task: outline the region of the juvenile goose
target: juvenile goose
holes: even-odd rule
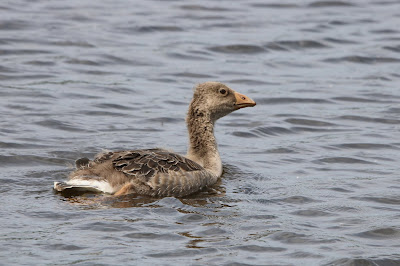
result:
[[[71,173],[67,182],[54,182],[54,189],[60,192],[73,191],[93,191],[121,195],[133,193],[138,195],[159,196],[172,196],[181,197],[191,194],[216,183],[222,172],[222,165],[214,133],[214,125],[216,120],[238,109],[257,105],[253,100],[242,94],[238,93],[221,83],[217,82],[206,82],[196,86],[189,108],[186,120],[189,136],[189,148],[186,157],[161,149],[151,149],[108,152],[102,153],[96,156],[93,161],[86,158],[82,158],[76,161],[76,170]]]

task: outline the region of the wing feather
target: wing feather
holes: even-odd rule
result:
[[[134,176],[145,180],[142,181],[148,181],[159,173],[167,173],[171,171],[175,172],[182,171],[188,172],[195,171],[204,170],[204,168],[195,162],[180,155],[163,150],[155,149],[149,150],[137,150],[121,153],[117,156],[108,155],[108,158],[114,157],[112,161],[114,168],[129,176]]]

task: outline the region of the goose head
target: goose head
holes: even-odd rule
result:
[[[214,122],[218,119],[236,110],[247,107],[252,107],[256,105],[255,101],[243,94],[237,92],[225,85],[219,82],[206,82],[197,85],[196,87],[191,105],[191,109],[199,116],[207,116]]]

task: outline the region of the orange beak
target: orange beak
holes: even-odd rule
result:
[[[250,98],[245,95],[241,94],[237,92],[234,93],[236,99],[235,106],[238,110],[239,109],[247,107],[252,107],[256,105],[256,102],[254,101]]]

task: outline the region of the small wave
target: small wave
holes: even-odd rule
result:
[[[254,54],[264,52],[267,50],[260,46],[252,45],[238,44],[234,44],[236,45],[213,46],[207,49],[216,52],[234,54]]]
[[[34,123],[36,124],[44,127],[61,130],[73,132],[82,132],[86,131],[86,130],[73,126],[65,122],[60,121],[52,119],[47,119],[49,120],[44,120]]]
[[[258,80],[248,79],[235,79],[233,80],[229,80],[229,83],[243,84],[250,85],[255,85],[253,86],[262,85],[270,84],[267,82]]]
[[[376,30],[370,30],[371,33],[378,34],[385,34],[396,35],[400,32],[399,31],[391,29],[378,29]]]
[[[160,117],[156,118],[146,119],[146,121],[148,121],[160,123],[176,123],[174,124],[182,122],[182,119],[181,118],[177,119],[179,118],[165,117]]]
[[[384,99],[391,100],[395,99],[400,100],[400,95],[389,94],[381,93],[375,92],[377,93],[371,93],[363,94],[366,96],[375,98],[379,98]]]
[[[246,138],[257,138],[260,137],[256,134],[255,134],[248,132],[238,131],[234,131],[236,132],[232,132],[233,137],[234,136]]]
[[[336,163],[343,164],[375,164],[375,163],[364,160],[352,158],[350,157],[327,157],[322,159],[314,160],[313,162],[317,163],[321,163],[338,164]]]
[[[269,149],[259,153],[263,153],[278,154],[287,154],[298,153],[295,151],[290,149],[284,148],[277,148],[275,149]]]
[[[75,72],[80,73],[84,73],[90,75],[102,76],[105,75],[112,75],[116,73],[116,72],[107,71],[93,70],[86,70],[78,69],[74,69]]]
[[[4,75],[0,74],[0,80],[21,80],[28,79],[26,80],[33,79],[47,79],[52,78],[55,76],[46,74],[27,75]]]
[[[277,3],[253,3],[255,4],[251,4],[251,6],[261,8],[295,8],[299,7],[299,6],[295,4]]]
[[[396,45],[398,46],[387,46],[383,47],[384,49],[389,50],[395,52],[400,52],[400,45]]]
[[[342,129],[336,129],[328,128],[314,127],[298,126],[294,126],[296,127],[291,127],[291,129],[292,131],[297,133],[304,132],[332,132],[345,131]]]
[[[343,39],[339,39],[328,37],[329,38],[324,38],[325,41],[331,42],[337,44],[358,44],[358,42],[356,41],[349,40]]]
[[[387,149],[397,149],[396,147],[388,144],[384,144],[368,143],[345,143],[347,144],[342,144],[332,145],[332,146],[340,148],[351,149],[366,149],[370,150]]]
[[[400,205],[400,197],[398,196],[394,196],[392,197],[352,197],[352,199],[354,199],[379,203],[387,204]]]
[[[258,127],[254,129],[253,128],[252,133],[253,133],[260,136],[271,135],[276,135],[289,134],[293,133],[292,131],[286,128],[280,127]]]
[[[235,249],[241,250],[249,252],[262,252],[260,253],[269,252],[281,252],[287,250],[286,248],[278,247],[263,246],[257,245],[239,245],[241,246],[236,246]]]
[[[273,239],[283,243],[292,244],[316,244],[329,243],[336,242],[336,240],[334,239],[312,239],[312,236],[308,236],[304,234],[300,234],[296,233],[283,231],[284,232],[279,232],[272,235]]]
[[[25,62],[23,63],[29,65],[44,66],[54,66],[57,64],[54,62],[49,61],[37,60],[34,60]]]
[[[391,57],[377,57],[357,56],[343,56],[345,57],[333,58],[329,58],[322,61],[333,63],[348,62],[364,64],[370,64],[389,63],[395,63],[400,62],[400,59]]]
[[[0,73],[16,73],[17,71],[11,68],[3,66],[0,65]]]
[[[170,74],[170,75],[178,77],[182,77],[197,78],[214,78],[216,77],[208,74],[205,74],[189,72],[180,72],[178,73],[174,73]]]
[[[101,55],[101,56],[104,60],[105,61],[101,63],[104,65],[105,64],[116,64],[121,65],[140,66],[153,66],[158,65],[158,63],[152,62],[149,60],[144,60],[132,59],[124,58],[112,55],[106,54]]]
[[[269,49],[276,50],[285,50],[292,49],[296,50],[322,48],[327,48],[328,46],[320,42],[312,40],[298,40],[294,41],[277,41],[268,43],[265,47]]]
[[[0,49],[0,56],[15,55],[30,55],[45,54],[49,54],[52,52],[43,50],[27,49]]]
[[[193,213],[188,213],[190,214],[185,214],[185,215],[179,218],[179,222],[181,222],[185,224],[188,223],[201,223],[205,221],[207,221],[207,219],[204,215]]]
[[[163,234],[147,232],[139,232],[135,233],[130,233],[123,236],[126,237],[138,240],[139,239],[150,239],[156,241],[165,240],[163,241],[168,241],[181,240],[185,239],[184,237],[179,235],[180,234]]]
[[[173,53],[168,53],[167,55],[172,58],[178,59],[189,60],[201,60],[206,61],[204,60],[209,60],[209,58],[200,56],[198,55],[185,54],[180,52],[181,53],[175,52],[171,52]]]
[[[100,111],[86,110],[81,110],[80,109],[79,114],[83,114],[89,116],[102,116],[119,117],[123,117],[127,116],[126,114],[114,112],[106,111]]]
[[[5,149],[35,149],[44,148],[49,147],[45,145],[41,145],[29,143],[22,143],[24,144],[19,143],[5,142],[0,141],[0,148]]]
[[[374,118],[361,116],[345,115],[346,116],[342,116],[338,117],[338,119],[351,120],[365,122],[381,123],[386,124],[400,124],[400,120],[394,119],[378,118]]]
[[[349,97],[343,96],[345,97],[335,97],[331,99],[338,101],[353,102],[373,103],[389,103],[393,101],[386,101],[371,99],[355,97]]]
[[[309,252],[303,251],[296,251],[287,255],[291,256],[289,257],[296,258],[323,258],[323,256],[318,254],[314,254]]]
[[[295,98],[287,97],[284,97],[280,98],[261,98],[257,99],[257,103],[262,104],[292,104],[301,103],[299,104],[306,103],[318,104],[333,103],[331,101],[323,99],[313,98]]]
[[[334,187],[330,188],[327,188],[330,190],[343,193],[349,193],[354,192],[354,191],[338,187]]]
[[[62,96],[67,98],[70,99],[102,99],[102,97],[97,96],[90,94],[74,93],[62,93]]]
[[[324,266],[335,266],[339,265],[346,266],[365,265],[365,266],[369,265],[394,266],[395,266],[400,264],[400,260],[396,259],[397,260],[387,259],[374,259],[354,258],[344,258],[342,259],[338,259],[323,265]]]
[[[24,30],[32,26],[32,23],[27,22],[22,20],[7,20],[5,21],[1,21],[0,24],[0,31],[7,31],[20,30]]]
[[[51,250],[57,250],[74,251],[79,250],[86,249],[86,247],[76,246],[78,245],[66,244],[51,244],[53,245],[48,245],[47,244],[46,249]]]
[[[309,209],[305,209],[307,210],[300,210],[290,213],[298,216],[315,217],[320,217],[333,216],[333,214],[328,212],[317,210]]]
[[[56,42],[51,42],[48,44],[59,46],[66,46],[75,47],[92,48],[96,46],[87,42],[81,41],[54,41]]]
[[[305,204],[313,202],[315,202],[317,201],[313,199],[308,197],[302,196],[291,196],[289,197],[275,200],[278,202],[283,202],[291,204]]]
[[[91,60],[83,59],[77,59],[73,58],[73,59],[66,60],[65,63],[70,64],[86,65],[93,66],[98,66],[103,65],[99,63]]]
[[[180,27],[176,26],[166,26],[156,25],[154,26],[143,26],[136,28],[135,27],[135,31],[143,33],[160,32],[177,32],[182,31],[184,30]]]
[[[230,9],[219,7],[213,7],[198,5],[193,4],[191,5],[181,5],[180,8],[184,10],[199,11],[208,11],[217,12],[230,11]]]
[[[66,165],[69,161],[64,159],[54,158],[45,157],[33,155],[12,155],[8,156],[4,155],[0,155],[0,162],[2,166],[15,166],[13,165],[22,166],[44,165],[48,165],[48,164],[52,165],[56,164],[57,165]]]
[[[126,110],[131,110],[136,109],[132,107],[119,104],[105,103],[94,104],[93,106],[104,109],[109,109]]]
[[[156,258],[178,258],[182,257],[186,258],[189,257],[200,256],[200,255],[204,257],[208,254],[215,253],[219,250],[215,248],[211,248],[203,247],[204,248],[200,248],[194,249],[195,248],[189,249],[173,250],[165,252],[157,253],[152,253],[146,254],[146,256]]]
[[[400,231],[397,229],[395,229],[390,227],[388,228],[380,228],[372,230],[370,230],[358,233],[353,235],[358,237],[374,239],[385,239],[396,238],[400,237]]]
[[[185,102],[177,101],[169,100],[165,100],[164,103],[165,103],[177,106],[185,106],[188,104]]]
[[[390,108],[384,112],[390,113],[399,114],[400,114],[400,108],[398,108],[392,107],[394,108]]]
[[[285,120],[286,122],[297,125],[314,126],[322,127],[331,126],[336,126],[335,124],[321,121],[308,119],[307,119],[290,118]]]
[[[352,7],[355,5],[353,4],[348,2],[340,1],[316,1],[309,4],[307,5],[310,7]]]

